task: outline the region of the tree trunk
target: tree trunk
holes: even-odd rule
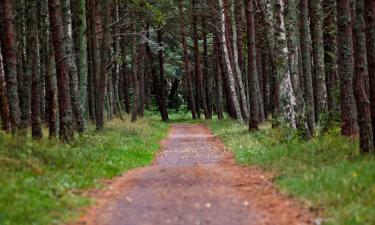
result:
[[[160,108],[162,119],[163,121],[167,121],[169,119],[168,116],[167,105],[166,98],[165,94],[166,94],[165,86],[166,80],[165,82],[164,69],[164,53],[163,48],[160,48],[158,52],[159,64],[159,77],[158,81],[160,90]],[[159,45],[162,45],[162,32],[159,28],[157,32],[157,37]]]
[[[58,97],[56,74],[54,56],[52,38],[49,31],[48,33],[47,39],[48,47],[47,58],[45,67],[46,69],[46,102],[48,107],[46,107],[46,112],[48,116],[49,134],[49,138],[53,138],[57,136],[58,128],[57,130],[58,124],[58,102],[57,95]]]
[[[179,12],[179,22],[181,39],[181,43],[183,51],[184,71],[185,73],[188,90],[188,95],[189,103],[193,119],[197,119],[196,105],[195,104],[193,89],[193,85],[189,63],[188,46],[187,46],[185,26],[183,12],[184,14],[183,7],[183,1],[179,0],[178,4]]]
[[[86,0],[78,0],[78,10],[79,32],[79,56],[78,60],[79,70],[79,86],[80,98],[81,106],[83,110],[83,115],[85,115],[85,111],[88,107],[88,103],[87,99],[88,95],[88,55],[87,46],[88,48],[87,35],[86,4]]]
[[[373,134],[375,134],[375,1],[371,0],[365,0],[366,32],[367,48],[368,70],[370,81],[370,94],[371,104],[372,122],[372,126]]]
[[[248,74],[250,98],[250,111],[249,130],[258,130],[260,121],[259,120],[259,110],[258,95],[260,94],[258,74],[257,72],[256,59],[255,35],[255,25],[253,4],[253,0],[248,0],[246,5],[247,9],[247,32],[248,42],[247,46],[248,54]]]
[[[367,94],[366,88],[366,84],[368,81],[367,57],[366,44],[365,26],[364,13],[364,0],[357,0],[356,5],[354,27],[354,46],[355,52],[354,56],[355,60],[355,68],[353,81],[354,89],[354,94],[356,99],[359,131],[360,147],[362,153],[374,153],[374,148],[372,127],[371,116],[371,106],[369,98]]]
[[[223,0],[219,0],[220,26],[221,38],[220,36],[221,47],[223,50],[225,61],[227,72],[227,77],[229,82],[229,86],[232,98],[233,103],[235,110],[237,119],[241,121],[244,121],[242,115],[241,110],[236,91],[234,74],[232,68],[232,66],[230,60],[230,55],[229,55],[227,43],[226,38],[225,15],[224,11]]]
[[[15,27],[13,21],[13,9],[12,0],[2,0],[0,3],[0,16],[1,34],[2,32],[1,38],[2,50],[4,65],[6,81],[8,101],[12,103],[9,108],[12,126],[12,131],[14,132],[20,129],[21,115],[18,92],[17,91],[17,61],[16,48]]]
[[[38,4],[36,0],[29,0],[26,5],[28,9],[27,23],[28,27],[27,35],[27,72],[30,73],[26,76],[30,76],[32,81],[31,88],[31,115],[32,137],[35,139],[39,139],[43,137],[41,125],[40,99],[39,81],[40,77],[39,64],[39,57],[38,34],[38,25],[37,21],[38,15]]]
[[[7,96],[6,92],[5,73],[4,75],[3,61],[1,51],[1,43],[0,45],[0,114],[2,125],[2,130],[9,131],[11,130],[11,123],[9,109],[9,105]]]
[[[49,0],[49,9],[50,23],[53,42],[54,49],[57,75],[59,107],[60,127],[60,136],[61,140],[66,141],[70,141],[74,138],[73,123],[71,103],[70,93],[69,86],[69,78],[68,69],[65,50],[64,47],[64,38],[60,7],[60,0]]]
[[[337,0],[337,18],[338,40],[337,47],[338,45],[338,73],[340,77],[340,86],[341,108],[341,131],[342,135],[347,136],[355,136],[358,130],[357,123],[356,107],[354,95],[353,90],[353,67],[354,63],[353,54],[352,23],[351,6],[351,0]]]
[[[223,113],[223,85],[222,87],[223,81],[223,72],[219,65],[219,38],[217,32],[215,32],[214,37],[213,50],[214,48],[214,58],[213,56],[214,64],[213,62],[214,67],[214,71],[216,88],[216,112],[219,120],[220,120],[224,118]]]
[[[315,0],[311,2],[313,6],[310,8],[312,32],[314,33],[312,42],[314,50],[313,54],[314,64],[314,68],[316,83],[316,89],[313,91],[316,92],[316,113],[318,116],[318,120],[324,114],[328,112],[327,97],[326,83],[325,76],[325,61],[323,31],[324,33],[323,27],[323,23],[324,17],[322,7],[322,0]]]
[[[300,36],[301,54],[303,71],[304,89],[304,97],[306,108],[307,125],[310,135],[313,136],[315,127],[315,117],[314,98],[312,77],[311,66],[311,53],[310,49],[311,39],[308,18],[309,13],[308,12],[308,0],[301,0],[300,3]]]
[[[194,44],[194,52],[195,68],[195,72],[197,79],[198,84],[198,88],[197,92],[199,92],[199,100],[202,105],[204,113],[206,119],[210,119],[210,114],[208,108],[206,94],[204,87],[204,83],[203,74],[201,63],[201,58],[199,48],[198,25],[198,18],[196,6],[197,4],[197,0],[192,0],[193,8],[194,8],[193,17],[193,28],[194,36],[193,34]]]

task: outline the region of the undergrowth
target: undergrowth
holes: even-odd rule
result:
[[[160,122],[155,119],[143,119],[134,124],[130,123],[127,117],[124,121],[116,120],[108,124],[103,132],[89,131],[86,135],[79,137],[71,144],[62,144],[57,140],[44,139],[40,141],[33,141],[29,138],[19,137],[15,138],[0,132],[0,225],[23,225],[27,224],[34,225],[60,224],[77,216],[78,209],[89,204],[91,200],[82,196],[84,190],[101,187],[101,179],[117,176],[129,169],[150,164],[156,152],[159,148],[159,141],[165,137],[167,133],[168,124]]]
[[[212,129],[234,153],[238,162],[243,165],[252,165],[260,167],[275,174],[277,186],[290,195],[303,199],[311,208],[323,213],[325,224],[346,225],[371,225],[375,223],[375,159],[359,155],[358,144],[357,140],[342,137],[339,133],[339,129],[332,130],[309,141],[302,140],[293,131],[283,128],[272,129],[269,124],[264,125],[259,132],[248,132],[247,127],[236,122],[227,119],[222,121],[212,121],[208,123]]]

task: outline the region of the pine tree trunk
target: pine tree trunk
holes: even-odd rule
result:
[[[181,38],[181,43],[183,51],[184,70],[186,78],[188,93],[189,105],[191,110],[192,116],[193,119],[197,119],[196,105],[195,104],[193,89],[193,85],[190,68],[189,62],[188,49],[186,38],[186,33],[184,19],[183,12],[184,14],[183,7],[183,1],[179,0],[178,4],[179,12],[179,26]]]
[[[353,90],[353,75],[354,67],[353,50],[352,27],[351,2],[350,0],[337,0],[337,18],[338,40],[337,47],[338,45],[338,73],[340,77],[340,86],[341,108],[341,133],[345,136],[355,136],[358,130],[357,123],[356,107],[354,95]]]
[[[214,58],[213,56],[214,64],[213,62],[214,68],[215,81],[216,89],[216,112],[219,120],[223,119],[224,118],[223,113],[223,85],[222,87],[223,80],[223,76],[222,78],[223,72],[219,65],[219,39],[216,32],[214,34],[213,50],[214,48]]]
[[[158,80],[160,91],[160,108],[162,119],[163,121],[167,121],[169,119],[168,116],[167,106],[166,97],[165,95],[166,91],[165,82],[166,84],[164,73],[164,52],[162,48],[160,48],[158,52],[159,64],[159,76]],[[162,32],[159,28],[157,32],[157,37],[159,45],[163,44],[162,43]]]
[[[313,40],[312,40],[314,51],[313,57],[314,61],[314,70],[316,77],[316,89],[313,90],[316,92],[316,113],[318,116],[318,120],[324,114],[328,113],[327,96],[326,84],[325,75],[325,61],[323,31],[323,19],[322,0],[313,0],[310,14],[311,14],[311,21],[313,36]]]
[[[375,134],[375,1],[371,0],[365,0],[365,10],[366,28],[367,52],[368,70],[370,81],[370,94],[371,104],[372,122],[372,126],[373,134]]]
[[[253,0],[246,1],[247,13],[246,12],[247,18],[247,32],[248,42],[247,46],[248,54],[248,74],[250,98],[250,111],[249,130],[258,130],[260,121],[259,120],[259,110],[258,95],[260,94],[258,74],[257,72],[256,59],[255,35],[255,25],[253,4]]]
[[[354,93],[356,99],[357,107],[358,122],[360,139],[360,148],[362,153],[374,153],[373,133],[372,129],[371,114],[371,104],[366,90],[366,86],[368,75],[367,62],[366,39],[365,31],[364,8],[364,0],[357,0],[356,4],[353,39],[354,39],[354,46],[355,52],[354,56],[355,60],[355,68],[353,81]]]
[[[9,111],[9,104],[6,91],[6,86],[4,70],[3,65],[3,61],[1,51],[1,44],[0,45],[0,116],[2,124],[2,130],[9,131],[11,130],[11,123]],[[1,39],[0,42],[1,43]]]
[[[66,141],[70,141],[74,138],[73,123],[72,113],[70,92],[69,85],[69,75],[65,51],[64,46],[64,39],[62,17],[60,9],[60,0],[49,0],[49,9],[50,23],[53,43],[55,55],[56,69],[57,73],[58,93],[59,110],[60,124],[60,136],[61,140]]]
[[[88,86],[87,88],[88,82],[88,55],[87,46],[88,48],[87,35],[86,2],[86,0],[78,0],[78,10],[79,32],[79,55],[78,59],[79,71],[79,87],[81,106],[83,110],[83,115],[85,115],[85,111],[87,110],[88,106],[87,95],[88,97]]]
[[[129,74],[127,66],[128,66],[127,61],[127,51],[126,53],[127,48],[126,46],[127,40],[124,36],[121,41],[121,45],[122,57],[123,62],[121,71],[122,73],[122,89],[124,101],[125,109],[126,113],[129,114],[131,113],[130,101],[129,90]]]
[[[79,93],[78,80],[78,73],[74,49],[73,33],[72,22],[71,7],[70,0],[62,0],[62,6],[64,29],[64,39],[65,51],[67,55],[67,59],[68,67],[70,82],[69,81],[70,86],[72,107],[75,120],[76,120],[76,128],[79,133],[83,133],[85,129],[85,124],[83,114],[83,108],[81,104]]]
[[[38,15],[38,5],[37,0],[29,0],[26,5],[28,9],[27,23],[28,27],[27,35],[27,71],[29,74],[27,75],[31,77],[31,117],[32,137],[35,139],[39,139],[43,137],[41,125],[40,110],[40,95],[39,82],[40,78],[39,63],[38,30],[38,25],[37,21]]]
[[[221,38],[220,36],[221,47],[223,50],[227,73],[227,77],[229,82],[230,94],[231,92],[232,99],[236,114],[237,119],[241,121],[245,121],[244,120],[242,116],[241,110],[236,91],[236,88],[235,79],[232,67],[229,53],[228,48],[226,36],[225,15],[224,11],[223,0],[219,0],[220,26]]]
[[[48,32],[47,41],[48,44],[47,58],[45,62],[46,74],[46,113],[48,116],[49,136],[51,138],[57,137],[58,127],[58,101],[57,97],[58,97],[56,74],[54,57],[52,39],[50,32]]]
[[[310,134],[312,136],[314,135],[315,123],[315,117],[314,98],[312,77],[311,66],[311,49],[310,51],[311,39],[308,18],[309,13],[308,12],[308,0],[301,0],[300,3],[300,36],[301,54],[303,71],[304,89],[304,97],[306,109],[307,126]]]
[[[196,4],[197,6],[197,0],[192,0],[193,8],[194,8],[193,17],[193,30],[194,36],[193,34],[194,44],[194,52],[195,68],[195,72],[197,79],[198,84],[198,88],[197,92],[199,92],[199,101],[203,108],[204,114],[206,119],[210,119],[210,116],[207,103],[206,93],[204,88],[204,84],[203,73],[201,63],[201,58],[199,48],[198,24],[198,18]]]

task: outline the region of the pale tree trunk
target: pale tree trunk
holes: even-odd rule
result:
[[[88,89],[87,84],[88,86],[88,56],[87,49],[88,45],[87,40],[87,31],[86,8],[86,0],[78,0],[78,7],[79,29],[79,55],[78,62],[80,75],[79,73],[79,87],[81,106],[83,109],[83,115],[85,115],[85,112],[88,108],[88,103],[87,99],[88,95],[87,91]]]
[[[285,19],[287,39],[288,53],[288,61],[291,80],[293,90],[296,99],[296,103],[294,108],[296,120],[296,126],[299,130],[303,132],[305,136],[309,138],[310,134],[307,129],[304,100],[303,97],[303,91],[301,90],[301,86],[302,80],[300,76],[299,69],[299,64],[298,59],[300,56],[298,47],[299,43],[298,21],[297,8],[297,0],[288,0],[287,8],[286,6],[285,11]]]
[[[235,0],[232,0],[230,4],[231,4],[232,25],[233,41],[233,54],[234,70],[236,77],[237,84],[239,92],[240,98],[239,98],[241,106],[242,115],[245,121],[249,121],[249,116],[251,116],[249,112],[248,103],[246,96],[246,93],[245,88],[243,83],[242,72],[239,62],[239,56],[238,51],[239,53],[238,42],[238,34],[236,24],[236,20],[235,16],[236,12],[235,7]]]
[[[64,40],[65,50],[66,54],[69,73],[70,83],[69,81],[70,86],[72,106],[73,111],[76,122],[76,128],[79,133],[83,133],[85,129],[85,125],[83,113],[83,108],[81,104],[80,99],[78,85],[78,73],[75,56],[74,48],[72,24],[70,0],[62,0],[62,7],[64,27]]]
[[[291,127],[296,127],[295,114],[295,110],[296,101],[294,93],[292,86],[291,77],[290,71],[288,65],[288,51],[286,36],[286,32],[284,16],[284,4],[283,0],[277,0],[275,7],[275,20],[276,24],[275,31],[275,35],[277,42],[276,48],[277,58],[276,60],[278,65],[277,69],[278,77],[280,81],[280,91],[281,113],[283,114],[283,118],[289,123]]]
[[[245,121],[244,120],[242,116],[241,110],[236,91],[236,87],[234,75],[232,67],[230,60],[226,38],[225,15],[224,11],[223,0],[219,0],[220,26],[220,33],[221,31],[220,37],[221,47],[223,50],[224,57],[227,71],[227,77],[229,81],[229,86],[231,94],[235,109],[237,119],[241,121]]]

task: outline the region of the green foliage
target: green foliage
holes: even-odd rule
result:
[[[127,117],[125,122],[117,120],[110,123],[102,133],[90,132],[69,145],[64,145],[56,140],[44,140],[37,142],[33,141],[28,138],[14,138],[4,133],[0,134],[0,225],[35,224],[39,225],[48,224],[60,224],[71,217],[77,216],[77,209],[88,204],[90,200],[82,196],[82,190],[89,188],[98,188],[101,184],[100,180],[104,178],[110,178],[121,174],[129,169],[150,164],[159,146],[159,141],[166,136],[168,125],[157,121],[148,119],[140,120],[135,124],[130,123]]]
[[[284,128],[271,129],[269,124],[263,126],[259,132],[249,133],[246,126],[229,120],[209,122],[213,132],[221,138],[228,147],[234,151],[237,161],[244,165],[254,165],[273,172],[276,176],[276,184],[287,193],[304,199],[307,204],[316,209],[324,209],[325,224],[362,225],[372,224],[375,220],[375,159],[359,156],[358,141],[340,136],[338,127],[310,141],[301,140],[296,133]]]

